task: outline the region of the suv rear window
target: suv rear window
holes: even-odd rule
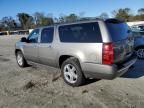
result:
[[[123,22],[106,22],[107,27],[109,32],[111,36],[113,41],[117,41],[125,39],[128,37],[129,31],[130,30],[127,24]]]
[[[95,23],[85,23],[77,24],[67,25],[61,26],[59,27],[59,31],[60,41],[63,42],[72,42],[87,43],[102,42],[101,34],[100,31],[99,26],[97,22],[93,22]]]

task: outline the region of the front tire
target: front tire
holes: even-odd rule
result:
[[[85,78],[81,69],[79,62],[76,58],[72,57],[69,58],[65,61],[63,63],[61,68],[62,74],[62,76],[65,82],[69,85],[75,87],[82,85],[85,81]]]
[[[17,64],[21,67],[26,67],[27,65],[27,63],[21,51],[18,51],[16,54],[16,58]]]

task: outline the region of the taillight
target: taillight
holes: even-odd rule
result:
[[[103,44],[102,57],[102,64],[113,64],[114,58],[113,44],[111,43],[105,43]]]

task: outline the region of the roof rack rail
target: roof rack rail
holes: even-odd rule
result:
[[[103,20],[101,18],[95,17],[85,17],[81,18],[77,21],[81,21],[92,20]]]
[[[105,22],[110,22],[117,23],[120,22],[118,23],[122,22],[126,22],[122,19],[114,18],[108,18],[110,19],[106,19]]]

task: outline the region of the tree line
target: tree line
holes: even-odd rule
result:
[[[3,17],[0,21],[0,31],[5,31],[5,30],[9,31],[11,30],[26,29],[30,29],[43,26],[50,25],[54,24],[55,23],[72,22],[78,20],[82,18],[82,16],[78,15],[73,13],[68,15],[63,15],[57,18],[52,17],[48,16],[41,12],[36,12],[32,15],[31,15],[27,13],[19,13],[16,15],[17,19],[17,20],[10,16]],[[119,18],[123,19],[128,22],[129,21],[144,21],[144,8],[142,8],[138,9],[136,14],[134,14],[132,10],[129,8],[120,8],[120,9],[112,11],[112,13],[111,13],[113,18]],[[109,15],[105,12],[98,16],[95,17],[106,19],[107,18],[109,18]]]

